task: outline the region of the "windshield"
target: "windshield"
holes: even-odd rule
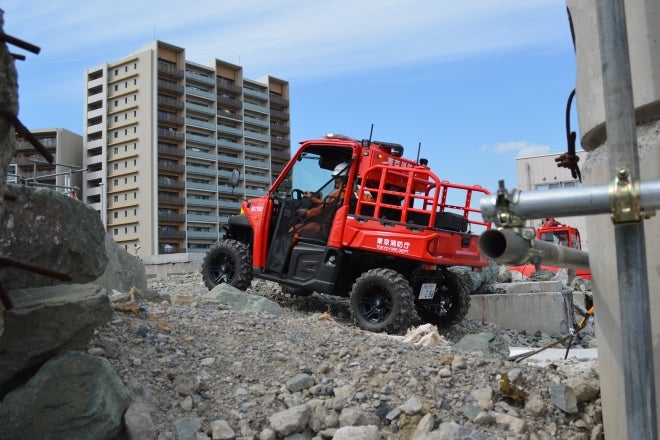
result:
[[[275,189],[275,194],[279,197],[285,197],[290,195],[296,190],[313,193],[315,196],[323,198],[329,194],[334,188],[333,169],[339,164],[344,162],[338,159],[329,159],[316,152],[311,152],[307,151],[302,154],[282,180],[278,188]]]

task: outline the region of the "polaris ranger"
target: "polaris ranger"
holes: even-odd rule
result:
[[[484,187],[459,185],[440,180],[429,168],[426,160],[413,161],[402,157],[404,149],[400,144],[367,140],[357,140],[341,135],[327,135],[321,139],[305,141],[264,196],[242,202],[241,214],[230,217],[223,237],[206,254],[202,269],[205,285],[210,289],[222,282],[246,291],[254,277],[279,283],[284,291],[296,295],[307,295],[316,292],[350,298],[350,307],[354,322],[368,331],[396,333],[404,331],[418,319],[443,327],[461,321],[468,312],[470,300],[468,288],[448,268],[452,266],[466,266],[478,270],[490,263],[479,254],[477,234],[491,226],[481,220],[479,209],[471,207],[472,195],[476,193],[490,194]],[[341,197],[332,196],[337,172],[343,172],[346,190]],[[324,214],[307,219],[303,214],[320,205]],[[320,222],[319,228],[305,228],[308,221]]]

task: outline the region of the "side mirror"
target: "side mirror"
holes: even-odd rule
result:
[[[238,185],[238,183],[240,176],[240,171],[234,169],[232,172],[228,182],[228,185],[234,188]]]

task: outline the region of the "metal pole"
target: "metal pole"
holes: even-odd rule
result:
[[[573,188],[510,193],[511,202],[507,207],[507,212],[523,219],[541,219],[551,217],[578,216],[611,213],[610,185],[585,185]],[[648,213],[660,209],[660,180],[641,182],[639,185],[640,209]],[[482,215],[485,221],[500,224],[500,207],[497,201],[498,194],[491,194],[480,199],[480,206]]]
[[[625,387],[624,393],[627,421],[628,439],[657,439],[657,430],[654,369],[644,225],[642,220],[630,222],[618,222],[614,215],[615,242],[617,251],[618,291],[619,298],[623,357],[622,361]],[[635,117],[624,5],[623,0],[600,0],[596,2],[602,70],[607,136],[607,146],[610,152],[611,175],[616,176],[619,171],[626,168],[632,182],[640,179]]]

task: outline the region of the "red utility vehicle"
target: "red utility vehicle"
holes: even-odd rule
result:
[[[536,229],[536,240],[540,240],[576,249],[581,250],[581,243],[580,234],[578,229],[561,223],[553,218],[547,218],[540,227]],[[521,273],[526,277],[530,277],[533,272],[540,270],[547,270],[556,273],[559,268],[553,266],[537,265],[529,263],[524,265],[510,267],[510,270],[515,270]],[[575,269],[575,275],[587,280],[591,280],[591,275],[589,270],[581,269]]]
[[[487,190],[477,185],[465,186],[442,181],[427,167],[424,158],[417,162],[403,158],[403,146],[393,143],[354,139],[341,135],[327,135],[321,139],[304,141],[266,194],[243,202],[242,214],[230,217],[224,236],[205,255],[202,272],[206,286],[210,289],[221,283],[228,283],[242,290],[248,289],[253,277],[278,282],[286,292],[297,295],[307,295],[316,292],[350,298],[350,307],[355,323],[363,329],[379,332],[402,332],[419,318],[440,326],[447,326],[462,320],[469,310],[469,290],[448,267],[467,266],[478,270],[490,263],[479,254],[477,234],[491,226],[481,220],[480,209],[471,207],[473,193],[488,194]],[[345,166],[345,183],[349,197],[338,199],[328,197],[335,185],[332,173],[338,165]],[[312,206],[314,200],[323,200],[324,215],[315,219],[301,218],[299,214]],[[316,234],[303,233],[302,225],[309,221],[318,221],[323,225]],[[313,193],[314,199],[304,196]]]

